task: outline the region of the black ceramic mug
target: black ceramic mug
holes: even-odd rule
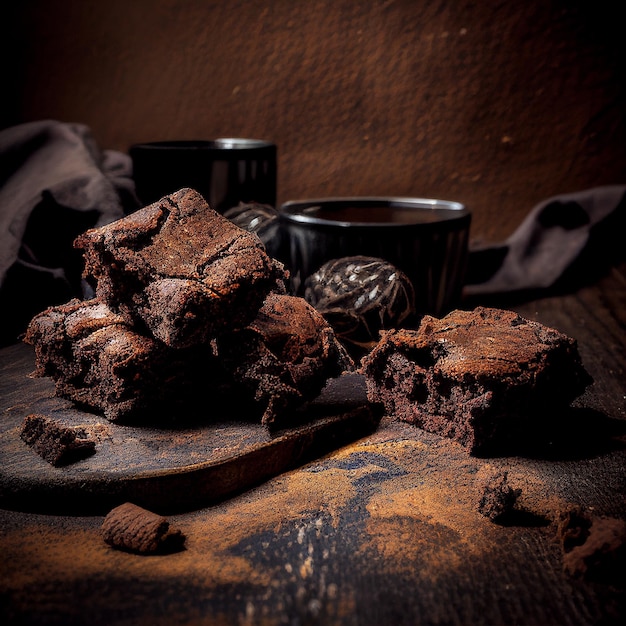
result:
[[[190,187],[201,193],[213,209],[221,213],[243,202],[255,202],[276,206],[277,150],[275,143],[263,140],[242,138],[221,138],[214,140],[196,140],[162,141],[134,144],[129,150],[133,165],[133,174],[138,198],[144,206],[184,187]]]
[[[387,197],[339,197],[288,201],[281,206],[279,219],[281,238],[278,256],[290,270],[292,291],[301,295],[307,278],[330,260],[357,255],[381,258],[389,262],[406,274],[414,286],[417,313],[442,314],[458,303],[461,293],[468,252],[468,243],[471,213],[462,203],[435,199]]]

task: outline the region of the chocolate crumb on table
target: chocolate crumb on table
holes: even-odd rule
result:
[[[456,310],[441,319],[425,316],[416,330],[403,329],[383,331],[381,339],[374,349],[361,360],[361,371],[365,375],[369,401],[383,405],[387,415],[460,442],[472,454],[492,454],[500,452],[505,444],[511,444],[521,432],[541,432],[540,416],[544,424],[556,421],[575,398],[580,396],[593,379],[583,367],[575,340],[556,330],[526,319],[512,311],[477,306],[473,311]]]
[[[561,512],[557,521],[557,538],[560,542],[563,554],[563,570],[573,576],[601,582],[605,580],[626,582],[626,521],[615,517],[595,515],[577,506],[571,509]]]
[[[91,456],[96,452],[96,441],[84,429],[77,427],[65,426],[46,416],[38,414],[29,414],[24,419],[20,435],[23,441],[29,445],[33,450],[49,463],[56,467],[64,466]]]
[[[478,485],[480,490],[480,498],[478,504],[478,511],[483,515],[492,521],[497,523],[513,512],[516,503],[521,493],[521,489],[513,489],[508,482],[508,473],[506,470],[491,468],[487,467],[480,470],[477,476]]]
[[[579,506],[572,507],[559,511],[556,518],[557,534],[557,538],[562,548],[564,553],[571,551],[574,547],[582,545],[589,535],[589,530],[592,523],[592,518],[590,513]]]
[[[111,510],[104,519],[102,527],[102,535],[105,542],[112,547],[120,550],[144,555],[173,553],[183,549],[186,537],[180,530],[172,527],[168,519],[129,502],[127,502]]]

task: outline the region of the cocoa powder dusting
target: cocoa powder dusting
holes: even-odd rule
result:
[[[102,539],[103,518],[58,518],[55,522],[44,516],[0,514],[6,529],[1,546],[5,553],[13,601],[27,607],[32,590],[52,579],[63,580],[68,588],[80,588],[81,581],[94,576],[128,580],[138,594],[155,588],[174,605],[185,601],[185,615],[192,619],[205,607],[213,606],[212,623],[275,623],[273,616],[303,615],[312,623],[348,623],[364,600],[363,593],[376,580],[402,581],[411,588],[429,590],[436,602],[438,589],[471,589],[475,578],[490,575],[497,594],[517,593],[516,580],[500,580],[494,576],[503,561],[524,563],[525,584],[539,592],[551,584],[563,595],[568,575],[561,565],[577,555],[572,551],[566,560],[554,538],[558,524],[558,511],[573,507],[556,490],[542,463],[532,464],[508,458],[485,460],[470,456],[462,446],[448,439],[417,431],[410,425],[385,422],[377,432],[292,472],[284,473],[261,486],[218,504],[170,518],[187,538],[184,551],[145,559],[121,550],[110,550]],[[532,512],[550,525],[525,526],[494,524],[477,509],[484,487],[483,476],[507,472],[507,485],[513,490],[522,490],[514,508]],[[125,589],[112,590],[108,603],[123,602]],[[444,602],[436,609],[442,622],[450,618]],[[141,534],[131,530],[129,537],[143,546]],[[495,624],[501,617],[496,608],[490,617]]]

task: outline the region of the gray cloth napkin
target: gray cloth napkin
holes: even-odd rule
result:
[[[469,264],[464,292],[468,296],[475,298],[486,295],[538,292],[575,288],[595,279],[609,266],[623,260],[625,256],[624,235],[626,231],[626,184],[599,187],[549,198],[535,206],[510,237],[500,244],[470,246]]]
[[[88,228],[105,224],[121,217],[138,206],[135,196],[130,157],[124,153],[99,149],[89,129],[86,125],[44,120],[11,127],[0,131],[0,316],[3,320],[0,339],[4,343],[14,340],[30,317],[47,306],[84,294],[85,285],[81,280],[82,264],[80,254],[72,245],[74,238]]]

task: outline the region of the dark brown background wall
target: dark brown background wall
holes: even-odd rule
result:
[[[604,184],[625,182],[626,156],[624,46],[618,37],[620,3],[552,0],[448,0],[238,0],[25,0],[3,10],[3,59],[5,82],[2,125],[49,118],[88,124],[101,147],[126,151],[133,142],[167,139],[209,139],[224,135],[273,139],[279,147],[279,202],[310,196],[341,195],[412,195],[462,200],[474,211],[473,238],[493,240],[507,236],[536,202],[550,196]]]

